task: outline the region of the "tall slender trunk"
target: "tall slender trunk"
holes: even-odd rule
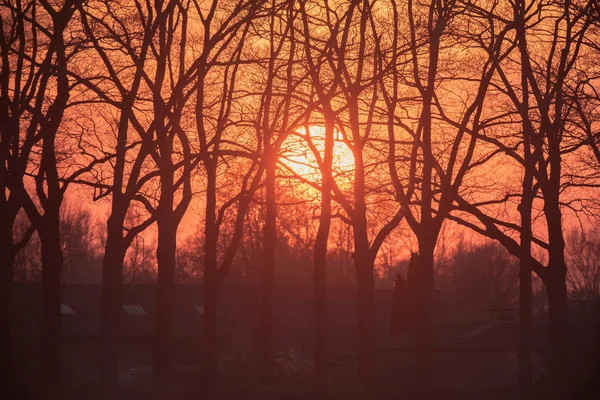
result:
[[[266,169],[266,215],[263,236],[263,263],[261,293],[261,332],[260,343],[261,347],[260,354],[260,379],[261,383],[266,384],[270,383],[273,378],[274,359],[273,348],[273,340],[274,336],[273,327],[273,300],[276,245],[277,237],[276,223],[277,215],[276,192],[276,169],[277,151],[272,147],[269,151]]]
[[[122,229],[125,212],[115,209],[114,201],[112,214],[107,223],[107,237],[105,251],[102,266],[101,336],[100,342],[101,358],[101,381],[109,388],[114,387],[118,384],[119,370],[120,317],[122,301],[122,275],[125,252],[122,235]]]
[[[61,318],[60,310],[61,306],[61,289],[60,285],[63,256],[60,242],[59,229],[60,224],[58,211],[46,211],[50,213],[44,216],[42,224],[38,229],[41,241],[42,282],[41,284],[42,296],[41,341],[40,372],[40,383],[45,384],[53,384],[58,383],[60,376]]]
[[[556,399],[568,397],[570,387],[570,367],[569,346],[568,323],[568,303],[566,283],[566,269],[564,263],[559,260],[555,264],[550,260],[547,277],[545,284],[547,295],[549,312],[550,344],[549,377],[552,388],[552,391]]]
[[[12,304],[14,265],[13,236],[13,230],[14,218],[10,218],[7,205],[2,206],[7,208],[0,212],[0,254],[2,258],[2,266],[0,269],[0,389],[0,397],[4,392],[8,398],[13,392],[16,378],[15,363],[12,334]]]
[[[524,399],[529,398],[532,380],[532,280],[531,266],[527,258],[522,257],[520,260],[519,271],[519,329],[518,350],[517,354],[518,362],[518,384]],[[527,252],[528,257],[531,250],[531,244],[527,245],[527,242],[522,239],[521,244],[523,253]]]
[[[532,207],[535,194],[532,187],[533,183],[534,167],[529,145],[530,139],[528,131],[524,126],[525,142],[525,172],[522,189],[522,197],[519,207],[521,221],[520,248],[521,254],[519,268],[519,338],[517,360],[518,358],[518,384],[523,398],[529,398],[532,380],[532,267],[530,262],[532,237]]]
[[[156,288],[156,305],[155,338],[153,361],[153,380],[168,381],[171,375],[171,353],[173,310],[174,302],[176,255],[176,238],[178,222],[171,212],[165,212],[165,215],[157,219],[158,231],[158,244],[157,251],[158,273]],[[167,196],[171,201],[166,200],[163,206],[168,210],[172,208],[172,193]]]
[[[549,375],[550,381],[553,388],[553,392],[557,398],[563,398],[568,395],[571,383],[570,368],[568,324],[568,302],[566,282],[567,269],[565,259],[565,244],[563,235],[562,218],[559,201],[560,191],[559,179],[552,175],[550,183],[550,188],[546,187],[544,208],[548,230],[549,243],[549,254],[548,265],[544,281],[548,300],[550,332],[550,350]],[[555,154],[553,162],[560,163],[560,157]]]
[[[418,392],[422,397],[426,397],[430,392],[434,385],[433,378],[434,374],[433,367],[433,354],[432,350],[433,342],[433,286],[434,256],[435,240],[429,237],[419,238],[419,255],[417,256],[419,284],[418,297],[419,308],[416,319],[415,364],[416,382],[416,388]]]
[[[158,245],[156,250],[158,269],[156,289],[156,300],[155,341],[154,346],[152,379],[165,382],[170,379],[172,366],[170,358],[171,354],[172,329],[174,300],[177,241],[177,231],[181,218],[174,208],[176,187],[175,182],[175,167],[172,160],[173,148],[173,141],[169,137],[164,125],[165,115],[165,110],[162,102],[156,101],[154,106],[156,121],[158,121],[157,136],[160,149],[160,157],[158,161],[160,172],[160,197],[156,212],[156,218],[158,229]],[[162,82],[162,79],[157,79],[157,82]],[[164,64],[162,70],[164,75]]]
[[[519,271],[519,341],[517,359],[518,357],[518,383],[523,399],[529,398],[532,380],[532,267],[530,261],[532,236],[532,209],[535,196],[533,189],[533,180],[535,172],[535,159],[532,153],[532,141],[534,133],[528,120],[529,110],[529,88],[527,74],[524,69],[526,64],[527,50],[525,31],[525,5],[523,0],[519,0],[515,3],[514,18],[517,23],[516,31],[521,59],[521,79],[522,101],[521,108],[524,155],[524,175],[522,185],[522,197],[519,207],[521,222],[521,228],[520,241],[521,251]]]
[[[216,389],[218,376],[218,364],[217,331],[217,309],[219,297],[220,284],[212,278],[205,276],[205,290],[203,326],[203,371],[204,383],[206,391],[206,395],[210,398],[216,393]]]
[[[216,159],[208,158],[205,162],[207,184],[206,197],[205,237],[204,260],[204,294],[203,361],[203,374],[207,396],[213,396],[218,376],[218,352],[216,340],[217,336],[217,309],[220,285],[217,260],[218,228],[216,224]]]
[[[373,264],[368,253],[363,249],[356,247],[354,252],[357,282],[357,304],[358,318],[357,322],[358,346],[358,373],[359,379],[363,384],[370,385],[375,383],[376,375],[375,320],[374,287]]]
[[[58,90],[56,98],[48,112],[47,118],[52,122],[40,128],[40,133],[43,137],[40,168],[36,179],[44,180],[44,185],[37,185],[38,198],[45,198],[42,202],[44,213],[36,225],[41,242],[42,285],[41,349],[40,372],[40,382],[53,384],[58,382],[60,378],[61,306],[61,273],[63,261],[63,256],[60,238],[60,210],[63,198],[63,194],[59,177],[57,155],[55,144],[58,127],[69,97],[65,69],[62,33],[66,19],[58,23],[56,19],[54,24],[61,26],[55,34],[55,41],[57,48]]]
[[[314,379],[315,389],[319,392],[327,392],[329,384],[329,331],[327,289],[327,248],[331,223],[331,204],[332,200],[331,193],[333,182],[332,169],[334,141],[334,122],[333,112],[324,114],[326,124],[325,129],[325,142],[323,158],[321,190],[321,198],[319,224],[315,241],[313,260],[313,268],[315,311],[315,374]]]
[[[435,90],[435,84],[438,68],[440,45],[440,39],[444,29],[444,25],[437,21],[430,35],[429,60],[427,78],[427,84],[421,94],[423,102],[420,118],[420,122],[422,126],[422,149],[423,153],[422,182],[420,208],[421,218],[418,235],[419,251],[418,261],[419,267],[419,303],[420,307],[416,320],[415,359],[415,383],[417,391],[422,398],[429,397],[433,384],[434,377],[432,348],[433,324],[433,277],[434,251],[439,228],[434,232],[432,205],[434,199],[433,178],[435,161],[433,156],[432,135],[432,106]]]
[[[315,370],[314,383],[316,391],[322,393],[327,392],[329,385],[329,332],[328,309],[327,282],[327,267],[326,256],[327,252],[325,239],[320,238],[315,241],[314,256],[314,282],[315,320]],[[322,237],[324,235],[325,227],[320,229]]]
[[[52,42],[56,49],[56,76],[57,80],[56,95],[52,104],[49,108],[45,117],[47,123],[39,125],[39,134],[42,138],[42,146],[40,167],[36,179],[43,180],[45,184],[35,186],[44,209],[43,216],[36,225],[41,241],[42,275],[42,303],[41,340],[40,380],[43,383],[57,383],[60,377],[61,305],[61,272],[63,261],[62,249],[60,239],[60,210],[63,199],[63,190],[68,183],[61,184],[58,169],[58,163],[56,147],[57,133],[67,106],[70,94],[69,81],[67,75],[67,58],[65,52],[65,42],[63,36],[64,31],[74,11],[72,4],[66,3],[57,14],[52,15],[54,30]]]
[[[595,372],[592,376],[592,390],[600,396],[600,382],[593,378],[600,376],[600,297],[598,297],[595,304],[596,308],[595,316],[596,324],[596,329],[595,342],[596,346],[595,357],[595,364],[593,368]]]
[[[354,134],[358,139],[353,150],[354,168],[354,182],[353,186],[354,208],[352,219],[354,246],[354,260],[357,284],[357,298],[358,376],[361,383],[370,386],[374,384],[377,375],[376,366],[375,332],[377,328],[375,324],[374,285],[373,265],[374,261],[369,243],[365,186],[366,186],[363,153],[364,144],[360,138],[359,108],[357,97],[352,96],[348,102],[350,111],[350,124]]]
[[[129,120],[137,90],[136,86],[139,82],[137,76],[131,91],[123,100],[117,135],[116,152],[112,188],[111,213],[107,221],[107,234],[104,255],[102,265],[101,323],[100,356],[100,377],[105,387],[109,391],[118,385],[119,379],[119,351],[120,329],[120,317],[122,302],[123,269],[124,259],[127,248],[123,235],[124,225],[130,201],[123,187],[125,179],[125,169]]]

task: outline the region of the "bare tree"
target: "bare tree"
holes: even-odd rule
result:
[[[168,12],[168,17],[161,20],[156,33],[158,43],[150,46],[154,75],[144,74],[144,81],[151,94],[153,114],[151,130],[136,123],[136,128],[142,140],[152,141],[154,136],[155,149],[149,153],[159,173],[160,193],[155,206],[148,198],[143,204],[156,219],[158,230],[158,244],[156,253],[158,272],[157,278],[156,305],[155,345],[153,363],[153,379],[166,382],[170,377],[171,368],[170,359],[177,244],[177,232],[179,225],[192,198],[191,181],[191,171],[196,162],[193,157],[188,137],[181,123],[185,105],[193,91],[188,89],[190,80],[190,71],[186,70],[186,51],[188,31],[188,20],[189,2],[172,1],[156,4],[157,12]]]
[[[22,206],[39,235],[41,243],[42,283],[42,296],[43,300],[41,325],[42,335],[40,369],[40,380],[45,383],[56,382],[60,374],[60,281],[63,258],[60,240],[60,211],[67,185],[78,177],[85,169],[63,176],[60,170],[61,129],[65,112],[70,105],[69,100],[73,86],[69,79],[69,62],[77,52],[80,40],[75,33],[68,42],[64,37],[79,1],[68,1],[59,6],[46,1],[35,1],[24,3],[18,2],[3,2],[2,24],[10,24],[3,31],[2,43],[3,63],[2,84],[3,108],[2,153],[3,161],[3,198],[7,206],[2,223],[6,233],[11,230],[18,211]],[[14,249],[8,249],[11,256],[5,282],[10,296],[10,283],[13,271]],[[31,185],[24,180],[24,176],[32,176],[34,181]],[[35,198],[29,191],[35,188]],[[11,194],[6,199],[7,189]],[[7,31],[10,38],[3,36]],[[7,240],[13,241],[11,234]]]
[[[567,261],[569,268],[567,279],[570,291],[570,297],[578,299],[592,300],[600,296],[600,242],[597,231],[572,230],[566,237],[566,245]]]
[[[277,236],[277,164],[280,148],[292,129],[297,125],[298,117],[292,113],[292,97],[300,79],[294,75],[294,64],[296,56],[296,40],[294,36],[294,23],[297,12],[292,1],[272,1],[264,7],[269,16],[264,19],[265,27],[263,32],[257,32],[269,41],[265,70],[266,79],[260,99],[260,107],[257,113],[257,137],[262,138],[263,160],[265,175],[265,210],[262,241],[263,256],[262,261],[260,355],[260,378],[263,383],[272,382],[274,361],[273,346],[273,299]]]
[[[519,270],[518,259],[514,257],[499,244],[489,239],[482,243],[468,243],[465,238],[460,240],[457,244],[449,262],[435,275],[439,282],[437,286],[443,295],[444,303],[450,310],[452,317],[461,320],[473,321],[486,316],[487,309],[514,307],[518,304],[519,294]],[[477,303],[472,301],[478,299]]]
[[[504,42],[508,29],[490,19],[469,25],[469,30],[464,29],[467,23],[462,17],[470,19],[467,7],[455,1],[437,1],[424,5],[409,0],[407,5],[410,54],[411,52],[408,86],[416,91],[417,110],[416,121],[412,124],[398,114],[398,85],[404,80],[398,68],[393,66],[391,83],[383,80],[381,85],[387,105],[389,144],[389,171],[406,219],[417,239],[420,289],[415,348],[416,384],[424,394],[430,390],[432,381],[433,287],[435,247],[443,224],[452,210],[457,195],[464,187],[469,171],[489,158],[489,154],[476,152],[477,135],[486,128],[484,109],[488,89],[496,70],[496,62],[507,56],[509,50],[505,49]],[[469,70],[456,69],[446,50],[458,48],[470,42],[481,47],[476,67],[472,64]],[[473,82],[470,91],[471,95],[462,100],[458,110],[442,96],[447,73],[453,76],[453,82]],[[398,153],[397,127],[409,138],[404,155]],[[452,132],[450,138],[439,129]],[[408,161],[409,168],[398,168]],[[476,60],[471,53],[468,58]]]
[[[391,204],[392,211],[383,212],[385,203],[390,204],[387,191],[367,183],[368,176],[377,177],[377,166],[381,162],[375,159],[381,151],[376,144],[383,142],[376,135],[376,113],[380,90],[377,83],[384,72],[381,66],[380,57],[391,48],[379,48],[379,40],[384,28],[378,25],[373,16],[376,6],[366,1],[353,1],[338,10],[328,3],[313,5],[310,10],[302,2],[304,45],[306,49],[307,67],[314,89],[318,110],[322,115],[325,128],[325,151],[322,158],[310,135],[306,134],[306,141],[317,159],[323,178],[322,186],[303,180],[323,192],[321,201],[329,201],[325,190],[331,190],[332,198],[342,209],[334,214],[352,227],[354,251],[352,255],[355,267],[358,307],[358,337],[359,379],[365,383],[373,383],[376,376],[376,361],[374,327],[374,262],[384,240],[403,218],[402,209]],[[325,159],[328,154],[327,142],[333,148],[336,134],[352,154],[353,166],[351,177],[341,177],[351,182],[353,188],[347,192],[338,184]],[[379,203],[381,211],[370,221],[368,216],[376,213],[367,206],[371,203]],[[324,248],[323,253],[327,250],[327,238],[321,238]],[[325,210],[325,217],[330,219],[331,210]],[[321,279],[325,286],[325,274]],[[326,226],[329,232],[330,221]],[[327,357],[323,350],[322,357]]]
[[[20,246],[16,250],[14,256],[14,269],[13,280],[20,282],[26,282],[41,281],[40,243],[38,234],[32,229],[32,225],[24,211],[20,210],[14,223],[14,228],[15,242],[18,242],[28,232],[32,232],[30,237],[26,242],[22,241]]]
[[[60,222],[60,240],[64,256],[63,269],[61,279],[64,282],[98,282],[100,275],[100,271],[101,255],[98,248],[99,244],[95,233],[96,222],[91,210],[81,205],[74,200],[66,200],[61,207]]]
[[[221,2],[214,0],[208,5],[194,0],[192,5],[200,19],[201,45],[197,59],[194,85],[195,93],[195,122],[198,138],[199,155],[205,174],[205,189],[206,197],[204,235],[204,309],[203,370],[207,391],[212,393],[217,375],[217,310],[220,288],[229,272],[242,237],[245,215],[254,192],[260,183],[264,168],[258,165],[256,158],[260,144],[248,145],[230,140],[227,136],[228,132],[244,128],[232,126],[230,121],[238,87],[237,81],[240,67],[244,64],[243,51],[250,24],[262,11],[263,1],[256,2],[243,0],[231,2],[231,8],[221,6]],[[240,173],[236,192],[228,199],[218,205],[219,181],[224,167],[228,166],[219,161],[226,159],[230,162],[245,160],[244,172]],[[219,249],[219,239],[223,222],[226,217],[235,221],[231,239]],[[207,81],[213,78],[220,83],[212,90],[208,90]],[[237,210],[232,213],[231,208],[237,204]],[[219,252],[223,257],[219,261]]]
[[[301,14],[307,67],[314,87],[325,125],[323,154],[313,146],[312,150],[317,159],[321,175],[320,200],[320,211],[318,227],[314,243],[313,258],[315,305],[315,385],[318,390],[325,391],[328,385],[328,352],[329,344],[328,325],[327,284],[327,248],[332,215],[332,197],[333,173],[332,169],[335,127],[335,113],[332,101],[338,85],[332,81],[323,82],[320,78],[321,68],[325,69],[325,49],[314,55],[313,39],[309,19],[310,15],[307,11],[305,2],[300,2]],[[307,140],[311,143],[310,128],[307,124],[305,128]]]
[[[113,160],[111,167],[112,182],[108,183],[103,179],[91,183],[99,189],[96,199],[111,195],[111,207],[107,225],[106,241],[102,269],[103,278],[101,324],[101,380],[110,388],[118,382],[118,346],[124,258],[128,248],[137,235],[154,221],[153,215],[130,227],[126,223],[133,201],[145,202],[139,193],[156,174],[151,172],[145,174],[148,158],[155,144],[147,136],[140,140],[132,140],[131,125],[140,127],[135,114],[135,108],[156,31],[172,10],[176,3],[171,1],[168,7],[155,10],[151,4],[137,1],[121,6],[107,2],[99,1],[94,3],[90,2],[80,9],[81,23],[95,53],[92,57],[100,61],[104,72],[94,79],[78,76],[76,77],[109,106],[118,110],[119,115],[115,122],[116,127],[114,148],[107,148],[102,143],[98,148]],[[131,70],[118,68],[117,60],[122,64],[131,66]],[[125,51],[117,55],[112,44]],[[127,160],[133,156],[132,164]],[[106,74],[108,79],[102,78]]]
[[[527,143],[524,157],[504,141],[493,141],[506,154],[526,167],[521,214],[523,229],[519,226],[486,214],[484,204],[502,203],[496,199],[479,204],[470,204],[463,199],[459,200],[459,207],[475,216],[484,227],[477,230],[501,242],[509,252],[523,260],[523,276],[527,267],[536,273],[544,283],[548,297],[551,344],[551,354],[549,366],[550,379],[557,395],[564,395],[569,389],[568,310],[566,276],[565,247],[562,210],[568,203],[565,196],[573,178],[565,169],[565,158],[580,146],[568,140],[570,131],[573,127],[570,116],[573,108],[568,96],[570,83],[573,79],[587,31],[593,18],[593,2],[568,2],[563,5],[541,2],[535,2],[526,7],[521,2],[515,5],[515,15],[519,61],[519,83],[515,84],[509,71],[499,66],[502,88],[519,114]],[[542,240],[531,235],[529,218],[532,198],[539,191],[545,227]],[[547,251],[548,261],[545,267],[526,250],[530,241]],[[527,380],[527,346],[523,346],[520,366],[524,368],[521,381]],[[521,236],[521,244],[516,243],[503,229],[518,231]],[[530,39],[541,32],[547,39],[544,44]],[[523,308],[527,307],[527,300],[524,296]],[[523,90],[520,97],[517,91],[517,87]]]

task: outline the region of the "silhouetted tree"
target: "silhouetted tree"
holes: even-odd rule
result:
[[[567,261],[569,268],[567,279],[570,291],[570,297],[579,299],[592,300],[600,296],[600,242],[598,234],[595,230],[573,230],[566,235],[566,243]]]
[[[374,147],[375,113],[378,96],[377,78],[381,73],[379,60],[382,50],[377,47],[377,36],[383,34],[377,30],[370,2],[353,1],[344,8],[335,11],[332,5],[325,3],[313,7],[309,13],[303,2],[302,8],[307,65],[325,127],[325,140],[327,144],[328,134],[338,134],[340,140],[351,151],[354,163],[351,177],[341,176],[352,182],[352,191],[345,191],[336,183],[335,176],[323,181],[332,190],[332,200],[339,204],[343,212],[335,214],[352,227],[354,251],[353,256],[357,287],[358,313],[358,353],[359,379],[365,383],[373,383],[376,375],[376,361],[374,327],[374,262],[383,241],[402,219],[402,210],[377,215],[380,222],[372,236],[368,218],[369,211],[367,204],[377,198],[380,203],[385,201],[385,191],[380,192],[367,184],[367,174],[372,171],[369,162],[376,164],[375,160],[367,161],[368,157],[375,156],[377,150],[369,151]],[[324,157],[319,163],[322,174],[329,173]],[[319,152],[307,134],[306,140],[317,157]],[[315,185],[323,194],[321,201],[325,200],[325,187]],[[322,50],[312,45],[313,41],[323,43]],[[324,369],[326,364],[326,358],[322,359]]]
[[[469,13],[465,5],[455,1],[435,1],[426,5],[409,0],[407,4],[410,55],[409,86],[416,92],[417,114],[413,125],[397,115],[397,100],[398,86],[403,77],[399,68],[391,68],[392,76],[390,82],[383,80],[381,86],[386,101],[389,149],[388,164],[396,195],[402,206],[405,217],[418,242],[418,260],[421,278],[415,349],[416,385],[424,395],[431,390],[433,367],[432,357],[434,253],[439,234],[445,220],[451,211],[469,171],[486,160],[490,155],[476,152],[477,135],[486,129],[486,121],[483,117],[488,89],[496,70],[496,63],[508,55],[503,42],[509,28],[490,20],[469,25],[472,29],[463,32]],[[447,69],[453,70],[456,77],[450,85],[456,85],[458,81],[473,82],[469,90],[472,95],[465,99],[459,108],[442,97],[444,76]],[[476,65],[470,64],[468,71],[456,66],[456,56],[448,58],[445,51],[449,46],[455,50],[467,43],[472,43],[481,46],[477,56],[469,53],[468,60],[477,60]],[[407,134],[409,144],[403,157],[398,152],[396,127]],[[402,168],[405,160],[409,163],[409,168]],[[448,131],[452,132],[450,137],[446,136]]]
[[[59,6],[43,0],[27,2],[3,2],[2,22],[10,25],[3,29],[2,44],[3,60],[2,86],[3,100],[2,142],[3,164],[2,195],[7,206],[2,223],[5,234],[9,234],[18,211],[22,207],[38,233],[41,245],[42,283],[42,302],[40,380],[44,383],[57,382],[60,374],[60,280],[63,257],[60,239],[60,211],[67,185],[78,177],[86,167],[63,177],[60,166],[62,159],[60,155],[63,138],[61,128],[73,86],[69,79],[69,62],[77,52],[80,40],[75,33],[68,42],[65,37],[78,1],[67,1]],[[14,250],[8,248],[10,257],[3,283],[7,284],[7,295],[11,294],[10,287],[13,272]],[[26,175],[32,176],[34,181],[31,185],[23,180]],[[35,198],[29,193],[32,185],[35,190]],[[12,35],[7,42],[5,34]],[[6,238],[12,242],[12,234]],[[6,199],[7,189],[11,194]]]
[[[66,200],[61,207],[60,222],[60,240],[63,251],[64,258],[62,276],[62,282],[98,282],[100,277],[101,261],[101,255],[97,238],[96,231],[97,225],[91,210],[81,205],[74,200]]]
[[[151,4],[135,0],[123,6],[102,1],[86,3],[80,10],[81,24],[95,54],[91,54],[103,70],[99,75],[107,74],[108,79],[93,79],[82,76],[76,77],[106,104],[118,110],[116,121],[109,120],[116,130],[114,148],[102,144],[99,149],[112,157],[110,173],[113,180],[107,184],[102,174],[94,184],[99,190],[96,199],[111,195],[110,214],[108,218],[102,272],[101,353],[101,378],[108,388],[118,384],[118,347],[122,294],[123,264],[126,252],[135,237],[154,221],[154,216],[130,227],[126,224],[133,201],[145,202],[138,193],[157,173],[144,173],[148,157],[154,146],[154,142],[146,137],[140,140],[133,140],[131,126],[136,124],[135,108],[150,56],[150,51],[158,26],[167,18],[176,2],[169,3],[170,7],[163,9],[159,3],[156,11]],[[132,69],[122,69],[113,63],[117,58],[123,65],[129,65]]]
[[[269,41],[268,52],[265,56],[267,61],[264,72],[266,78],[260,99],[260,107],[257,114],[257,136],[262,138],[263,160],[265,175],[265,210],[262,241],[263,256],[262,261],[260,355],[260,378],[262,383],[269,383],[273,378],[274,353],[273,348],[273,298],[277,240],[277,198],[276,187],[278,154],[281,145],[296,124],[297,117],[291,113],[293,91],[298,85],[298,78],[294,74],[294,65],[296,54],[296,41],[294,37],[294,22],[296,15],[293,1],[272,1],[264,7],[269,16],[263,19],[267,26],[261,34]],[[283,74],[278,71],[285,70]]]
[[[205,174],[205,186],[204,263],[204,280],[203,371],[206,387],[209,394],[213,391],[217,373],[217,310],[220,288],[229,272],[242,237],[245,215],[254,192],[260,183],[264,167],[257,164],[255,155],[260,153],[258,143],[254,150],[251,143],[239,142],[239,147],[226,136],[229,131],[244,128],[232,126],[230,119],[238,86],[239,70],[244,61],[243,50],[250,25],[262,10],[263,0],[258,2],[242,0],[232,2],[230,8],[221,7],[220,1],[214,0],[208,5],[193,0],[194,7],[200,19],[201,45],[196,61],[195,87],[195,119],[201,164]],[[246,171],[239,174],[233,195],[218,206],[219,180],[225,164],[219,162],[229,156],[231,161],[255,158],[243,167]],[[220,231],[225,218],[231,218],[234,225],[229,243],[219,246]],[[207,82],[213,78],[220,83],[209,90]],[[237,204],[237,210],[233,213],[230,208]],[[219,261],[219,252],[223,257]]]
[[[565,157],[579,147],[568,140],[573,125],[570,116],[574,106],[568,95],[570,82],[576,78],[576,67],[587,31],[594,17],[594,2],[568,2],[561,5],[541,2],[526,7],[521,3],[516,5],[515,14],[519,60],[519,84],[514,82],[508,68],[499,66],[502,87],[519,116],[524,128],[525,138],[529,143],[524,158],[502,140],[493,142],[507,154],[527,168],[525,177],[533,173],[533,182],[524,182],[527,187],[531,183],[540,191],[547,243],[529,235],[529,223],[525,220],[523,229],[517,225],[487,215],[483,208],[460,199],[460,207],[474,215],[484,227],[474,228],[501,242],[514,255],[524,259],[523,266],[527,265],[543,280],[548,298],[551,345],[549,375],[556,396],[565,396],[569,389],[568,312],[565,252],[562,211],[565,188],[572,184],[563,182],[570,174],[564,169]],[[525,251],[529,239],[546,250],[548,257],[547,266],[543,265]],[[535,196],[537,189],[526,189],[523,193],[524,204],[520,212],[527,211],[531,196]],[[498,227],[513,229],[521,234],[522,243],[518,244]],[[535,38],[542,31],[548,45],[542,45]],[[517,90],[520,86],[524,94],[519,96]],[[549,20],[542,16],[552,16]]]
[[[160,193],[155,206],[149,198],[144,203],[147,210],[155,217],[158,229],[156,299],[155,344],[153,363],[153,380],[166,381],[170,378],[171,366],[170,361],[175,283],[178,227],[192,198],[191,181],[191,170],[197,162],[194,158],[188,137],[181,122],[185,106],[193,91],[189,89],[191,71],[187,70],[186,54],[188,42],[188,2],[172,1],[156,4],[157,12],[165,12],[169,16],[159,21],[156,35],[157,45],[151,46],[151,55],[153,62],[153,77],[149,74],[144,75],[144,81],[151,93],[153,115],[151,129],[138,125],[136,129],[141,139],[155,142],[155,149],[149,153],[158,172]]]

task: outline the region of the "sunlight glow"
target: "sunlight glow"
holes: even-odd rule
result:
[[[323,126],[313,125],[307,129],[302,128],[294,134],[289,136],[282,145],[281,154],[282,167],[283,173],[287,175],[294,174],[304,180],[316,183],[320,182],[321,175],[314,149],[318,151],[319,156],[323,158],[325,129]],[[354,169],[354,160],[352,152],[349,147],[345,144],[341,133],[336,130],[335,137],[333,163],[333,172],[338,184],[344,185],[352,181],[352,176]],[[313,150],[307,140],[312,141],[314,148]]]

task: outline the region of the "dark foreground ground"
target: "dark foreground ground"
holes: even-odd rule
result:
[[[379,387],[370,389],[360,386],[332,387],[327,395],[317,394],[308,386],[284,386],[262,387],[255,386],[239,387],[220,385],[215,396],[208,397],[201,387],[186,385],[171,385],[167,386],[148,383],[121,387],[109,392],[96,385],[78,386],[63,385],[59,387],[23,391],[6,398],[29,400],[142,400],[197,400],[201,399],[214,400],[363,400],[371,399],[384,400],[405,400],[420,399],[417,395],[409,389],[394,387]],[[524,397],[519,395],[517,388],[502,387],[473,390],[459,389],[435,389],[428,400],[484,400],[519,399]],[[580,389],[568,399],[600,399],[600,393],[597,385]],[[527,399],[536,400],[557,398],[543,388],[536,388]]]

